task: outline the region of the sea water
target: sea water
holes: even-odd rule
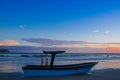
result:
[[[100,62],[96,65],[96,69],[111,68],[120,68],[120,54],[118,53],[119,54],[113,53],[63,53],[65,54],[60,54],[56,55],[56,56],[55,60],[54,65],[60,65],[75,64],[87,62]],[[40,57],[42,53],[0,53],[0,72],[22,72],[22,67],[29,64],[33,64],[40,65],[41,63],[41,57]],[[48,55],[48,63],[50,63],[51,55]],[[44,63],[46,59],[44,57]]]

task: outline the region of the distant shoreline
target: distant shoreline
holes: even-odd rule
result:
[[[6,55],[7,54],[42,54],[44,52],[5,52]],[[76,52],[72,53],[66,53],[68,52],[64,53],[65,54],[120,54],[120,53],[74,53]],[[4,52],[0,52],[0,54],[4,53]]]

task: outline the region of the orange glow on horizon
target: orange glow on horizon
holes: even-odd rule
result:
[[[107,52],[116,53],[120,53],[120,47],[109,47],[108,49],[107,47]]]
[[[5,41],[0,41],[0,46],[10,46],[19,45],[19,42],[12,40],[7,40]]]

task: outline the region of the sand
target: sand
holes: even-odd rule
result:
[[[63,76],[56,76],[52,77],[54,76],[50,77],[24,77],[23,73],[21,72],[8,72],[10,73],[4,72],[0,72],[0,80],[120,80],[120,69],[102,69],[100,70],[95,70],[86,75],[77,75]]]

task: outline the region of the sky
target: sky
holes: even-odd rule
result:
[[[119,38],[120,30],[120,0],[0,0],[0,46],[23,46],[44,47],[52,47],[67,48],[71,48],[80,49],[76,51],[79,52],[85,48],[86,48],[83,52],[91,52],[95,50],[95,52],[100,52],[101,49],[110,50],[107,52],[115,52],[119,53],[120,51],[120,36]],[[98,51],[96,50],[99,49]],[[105,52],[107,51],[102,51]]]

